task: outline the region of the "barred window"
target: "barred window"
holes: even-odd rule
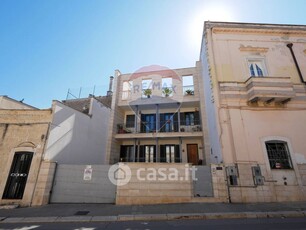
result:
[[[265,142],[266,147],[270,165],[271,169],[292,169],[292,162],[291,162],[289,150],[286,142],[282,141],[272,140],[274,141],[269,141]]]

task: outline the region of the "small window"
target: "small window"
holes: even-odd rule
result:
[[[183,86],[183,94],[186,95],[194,95],[194,87],[193,76],[191,75],[187,76],[183,76],[182,78]]]
[[[131,97],[131,93],[133,86],[133,82],[131,81],[126,81],[124,82],[123,83],[122,98],[122,100],[126,100],[130,98]]]
[[[172,78],[162,78],[162,96],[165,97],[173,96],[173,91]]]
[[[134,128],[135,126],[135,115],[127,115],[126,118],[126,126],[125,124],[126,128]]]
[[[258,76],[256,77],[264,76],[266,75],[266,71],[264,65],[264,60],[262,59],[256,59],[254,60],[248,60],[248,64],[249,72],[250,76]]]
[[[266,147],[268,156],[271,169],[292,169],[292,165],[288,148],[287,143],[283,141],[268,141],[265,143]]]
[[[144,79],[146,80],[142,80],[142,98],[150,98],[152,94],[152,79]]]

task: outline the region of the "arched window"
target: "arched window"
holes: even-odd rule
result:
[[[268,156],[269,162],[271,169],[293,169],[292,164],[288,147],[287,142],[278,140],[272,140],[270,141],[266,141],[265,144]]]

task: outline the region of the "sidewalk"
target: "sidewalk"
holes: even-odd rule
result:
[[[97,221],[117,221],[140,220],[148,221],[149,220],[167,220],[190,219],[217,219],[240,218],[246,218],[295,217],[306,217],[306,202],[287,202],[283,203],[264,203],[242,204],[208,203],[162,204],[164,205],[127,205],[127,206],[108,204],[51,204],[40,207],[34,207],[10,209],[0,209],[0,223],[33,222],[64,222]]]

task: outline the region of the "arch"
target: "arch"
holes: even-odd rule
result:
[[[20,143],[18,146],[17,144],[17,148],[20,147],[27,147],[36,148],[36,145],[32,142],[24,142]]]

